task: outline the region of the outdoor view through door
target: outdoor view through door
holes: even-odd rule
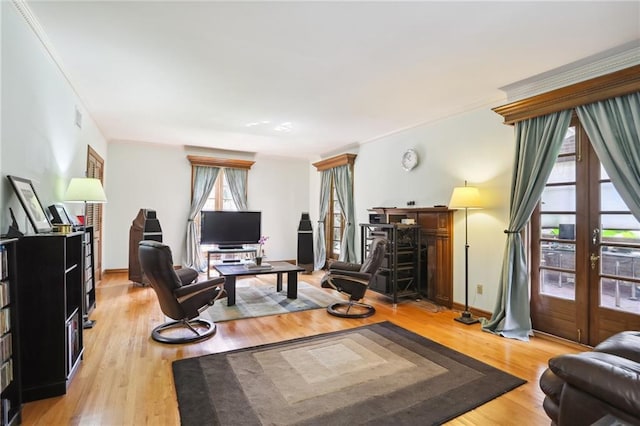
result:
[[[531,278],[532,282],[531,313],[534,329],[589,345],[595,345],[618,331],[640,329],[640,226],[618,194],[600,163],[581,125],[574,119],[566,134],[560,153],[537,208],[531,217]]]

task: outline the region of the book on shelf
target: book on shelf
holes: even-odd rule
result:
[[[272,269],[272,265],[268,263],[263,262],[259,265],[254,262],[247,262],[244,267],[250,270],[265,270]]]

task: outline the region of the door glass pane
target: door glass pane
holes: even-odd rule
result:
[[[575,274],[571,273],[547,270],[542,270],[540,276],[540,292],[548,296],[571,300],[575,300]]]
[[[552,239],[575,240],[575,214],[565,214],[561,215],[555,214],[541,214],[541,238]]]
[[[616,214],[601,214],[601,236],[602,242],[609,243],[615,242],[618,243],[623,243],[640,244],[640,224],[630,212],[626,213]]]
[[[600,184],[601,192],[601,210],[606,211],[628,211],[628,208],[611,182],[603,182]]]
[[[629,313],[640,314],[640,302],[638,298],[640,295],[640,285],[636,282],[607,278],[601,278],[601,297],[600,306],[606,308],[628,312]]]
[[[562,157],[558,159],[553,168],[550,176],[547,183],[570,183],[575,182],[576,178],[576,167],[575,156],[570,156],[568,157]]]
[[[600,218],[601,227],[600,232],[599,266],[600,280],[600,307],[636,314],[640,313],[639,289],[640,283],[640,249],[638,245],[640,241],[640,224],[630,212],[628,208],[617,192],[611,182],[601,182],[600,207],[601,211]],[[602,167],[600,173],[605,173]]]
[[[544,190],[541,199],[541,210],[551,212],[564,212],[566,211],[571,212],[576,210],[576,192],[575,185],[561,185],[557,186],[547,186]]]

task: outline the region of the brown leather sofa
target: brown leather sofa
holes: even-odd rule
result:
[[[640,425],[640,331],[626,331],[612,336],[595,347],[593,351],[558,356],[549,360],[549,367],[540,378],[540,387],[546,395],[543,406],[553,425],[566,426],[590,425],[605,418],[614,419],[614,423],[607,422],[604,424],[625,424]]]

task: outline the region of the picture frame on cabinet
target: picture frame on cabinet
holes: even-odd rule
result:
[[[52,225],[36,193],[31,181],[27,179],[9,175],[7,176],[21,204],[25,211],[30,222],[34,229],[35,233],[44,233],[52,231]]]

